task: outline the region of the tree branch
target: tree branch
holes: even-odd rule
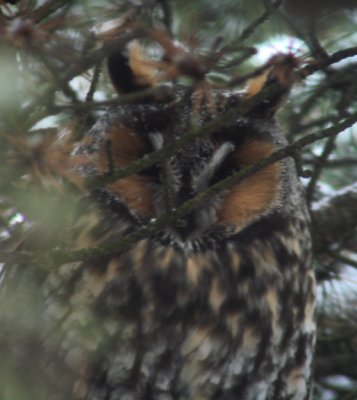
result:
[[[314,166],[313,172],[310,180],[306,188],[306,195],[307,203],[310,204],[313,199],[313,197],[317,183],[322,171],[325,164],[329,156],[333,150],[335,146],[336,136],[332,136],[328,138],[328,139],[320,156]]]
[[[312,210],[313,229],[315,253],[320,254],[326,252],[329,246],[349,238],[356,232],[357,226],[357,182],[342,189],[332,196],[324,199],[314,204]]]
[[[338,51],[332,54],[326,59],[320,60],[316,63],[310,64],[300,69],[298,73],[301,78],[303,79],[317,71],[325,68],[328,66],[338,62],[346,58],[352,57],[357,55],[357,46],[356,46]]]
[[[269,18],[275,11],[275,10],[279,8],[283,2],[283,0],[278,0],[268,6],[263,14],[250,24],[250,25],[245,28],[237,40],[238,43],[241,43],[249,38],[255,31],[259,26],[269,19]]]
[[[164,214],[153,221],[134,232],[113,242],[105,243],[99,247],[93,248],[87,248],[70,252],[59,249],[51,251],[45,256],[39,253],[34,254],[28,261],[33,262],[45,261],[51,264],[59,264],[102,257],[111,253],[118,253],[127,248],[138,241],[156,233],[161,229],[169,225],[178,223],[180,219],[204,202],[235,184],[237,184],[247,177],[271,164],[293,155],[302,148],[318,140],[332,136],[346,129],[357,122],[357,114],[354,114],[342,122],[324,130],[312,133],[283,148],[276,151],[270,156],[259,162],[243,169],[220,181],[201,192],[186,202],[177,209]],[[324,232],[325,225],[330,223],[329,221],[325,222],[317,221],[315,225],[321,228],[315,232]],[[357,184],[354,192],[353,190],[352,197],[354,204],[355,216],[357,216],[356,210],[357,206],[356,195],[357,197]],[[343,198],[339,201],[338,199],[333,202],[343,212],[345,203]],[[9,253],[0,253],[0,259],[1,261],[9,258]],[[27,257],[22,253],[18,255],[22,260]],[[326,243],[318,239],[319,237],[317,234],[317,243]],[[325,214],[321,214],[321,218],[325,221]],[[341,230],[341,225],[337,228]]]

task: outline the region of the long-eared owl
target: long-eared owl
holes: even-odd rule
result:
[[[78,223],[78,247],[91,247],[125,238],[167,214],[167,220],[149,236],[128,243],[126,247],[88,261],[64,265],[48,285],[63,299],[70,299],[68,311],[61,313],[61,333],[58,345],[64,350],[64,363],[75,377],[72,397],[91,400],[209,400],[306,400],[310,391],[310,370],[314,339],[314,278],[310,263],[311,251],[308,216],[293,160],[286,158],[257,171],[239,182],[216,191],[176,219],[169,216],[192,199],[212,186],[246,167],[262,160],[287,144],[273,116],[291,87],[293,68],[288,56],[276,56],[262,77],[250,84],[246,92],[218,89],[205,85],[192,90],[173,83],[165,95],[150,93],[151,78],[135,60],[137,49],[128,56],[122,51],[109,56],[109,72],[116,90],[125,94],[148,88],[147,94],[111,109],[102,116],[77,146],[72,157],[72,165],[75,173],[92,180],[89,192],[91,201]],[[228,112],[230,116],[249,99],[270,85],[278,89],[271,96],[255,104],[246,112],[222,123],[176,148],[175,142],[194,129],[203,131],[206,125]],[[116,171],[171,145],[166,156],[140,170],[115,179]]]

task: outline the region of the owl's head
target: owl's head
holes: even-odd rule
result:
[[[246,167],[262,160],[284,145],[285,141],[274,120],[274,115],[295,79],[290,58],[281,55],[268,63],[261,76],[250,82],[245,92],[212,89],[205,77],[201,77],[195,82],[194,89],[173,85],[168,96],[163,99],[154,95],[113,108],[93,126],[76,150],[74,160],[77,169],[85,176],[114,175],[115,171],[159,151],[167,151],[167,156],[150,166],[120,179],[114,179],[95,188],[94,194],[112,213],[135,227],[184,206],[185,203],[217,183]],[[213,193],[205,202],[199,204],[178,221],[168,226],[162,236],[177,242],[192,242],[217,233],[231,234],[239,231],[265,216],[282,209],[288,204],[286,200],[292,167],[290,161],[284,160],[261,169],[241,182]],[[128,53],[118,52],[109,57],[108,66],[110,76],[118,93],[128,93],[150,88],[156,81],[151,64],[145,71],[145,63],[141,63],[137,48]],[[277,88],[271,97],[259,102],[243,115],[235,113],[245,102],[268,86],[276,84]],[[201,132],[183,145],[174,144],[192,131]],[[213,130],[211,125],[208,133],[204,127],[215,122],[217,118],[223,118]],[[230,113],[229,118],[224,120],[226,113]]]

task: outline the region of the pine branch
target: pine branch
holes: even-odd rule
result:
[[[273,13],[282,5],[283,1],[284,0],[278,0],[266,7],[266,11],[259,17],[249,25],[245,28],[237,40],[240,44],[246,40],[255,32],[258,27],[268,20]]]

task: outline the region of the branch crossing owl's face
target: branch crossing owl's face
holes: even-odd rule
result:
[[[210,89],[209,84],[197,84],[192,96],[187,95],[191,89],[178,88],[165,100],[155,101],[154,96],[139,103],[128,104],[113,111],[94,126],[76,151],[74,163],[82,168],[85,176],[111,175],[118,168],[125,167],[157,150],[165,150],[166,146],[175,146],[175,142],[194,130],[201,129],[203,133],[175,149],[165,159],[139,172],[111,182],[99,191],[128,214],[138,221],[148,221],[175,210],[211,186],[240,170],[266,158],[286,142],[272,121],[272,116],[281,100],[289,90],[294,79],[290,58],[282,55],[264,71],[263,76],[252,81],[245,93]],[[237,185],[228,187],[212,195],[204,204],[200,204],[174,224],[169,224],[163,235],[180,245],[204,243],[199,240],[213,232],[228,230],[236,232],[279,205],[286,189],[282,183],[285,168],[284,161],[264,168]],[[146,87],[142,77],[140,86],[134,78],[132,69],[137,63],[137,49],[135,48],[134,61],[129,62],[119,53],[110,58],[109,67],[116,88],[122,87],[124,92]],[[271,98],[259,103],[243,116],[225,121],[209,134],[204,134],[203,127],[208,123],[242,105],[248,99],[270,84],[280,83],[279,91]],[[140,75],[144,67],[140,64]]]
[[[179,149],[163,161],[128,177],[108,183],[104,190],[112,198],[113,202],[125,208],[126,212],[138,220],[150,220],[179,207],[212,185],[240,170],[267,157],[282,145],[282,140],[276,139],[265,122],[243,118],[208,136],[195,139],[187,145]],[[99,175],[111,173],[110,169],[124,167],[156,150],[162,149],[187,133],[195,127],[205,125],[211,118],[206,111],[192,127],[192,120],[195,116],[189,112],[190,103],[185,109],[176,105],[160,105],[157,110],[148,106],[129,105],[105,120],[106,127],[101,120],[86,138],[77,151],[76,162],[81,161],[89,173]],[[185,241],[200,237],[209,231],[229,225],[235,230],[240,229],[278,205],[280,200],[282,164],[274,164],[263,169],[239,184],[214,195],[179,221],[176,226],[170,226],[167,230],[174,239]],[[226,103],[238,104],[243,100],[240,94],[227,99],[221,92],[216,95],[215,101],[219,104]]]
[[[314,339],[314,279],[310,265],[310,242],[307,213],[292,159],[286,159],[267,166],[242,180],[212,191],[203,202],[198,201],[178,218],[170,219],[172,211],[182,210],[203,193],[239,171],[264,159],[286,143],[273,116],[295,80],[291,58],[280,55],[267,64],[263,76],[251,83],[245,93],[212,89],[203,76],[199,75],[193,90],[173,85],[169,94],[161,97],[149,93],[144,99],[116,107],[101,117],[76,148],[72,160],[76,171],[84,177],[99,178],[91,193],[102,212],[86,234],[94,244],[134,233],[153,221],[168,216],[167,222],[150,236],[130,244],[128,248],[82,265],[77,270],[73,304],[84,304],[89,313],[100,317],[102,334],[93,337],[88,347],[83,343],[77,344],[89,360],[80,379],[81,393],[91,399],[99,399],[103,392],[108,399],[191,399],[302,400],[307,396],[310,372],[311,352]],[[135,79],[135,60],[129,60],[120,52],[109,58],[109,70],[115,87],[125,93],[150,86],[150,74],[145,74],[140,66],[141,79]],[[271,85],[277,88],[269,97],[252,105],[243,115],[237,111],[253,96]],[[117,179],[115,174],[161,152],[165,155]]]

